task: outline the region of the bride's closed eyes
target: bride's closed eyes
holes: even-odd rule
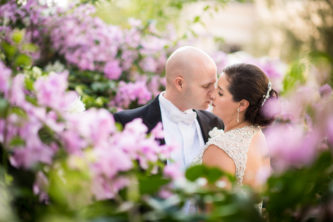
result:
[[[223,96],[223,92],[222,94],[223,91],[221,87],[219,85],[218,88],[218,94],[219,96]]]

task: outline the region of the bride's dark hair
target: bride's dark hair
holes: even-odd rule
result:
[[[226,75],[229,83],[229,87],[228,89],[233,96],[233,100],[237,102],[243,99],[247,100],[249,102],[249,106],[246,111],[245,116],[245,120],[254,125],[265,126],[270,124],[274,119],[271,117],[266,116],[263,112],[263,108],[269,99],[273,97],[278,97],[278,93],[273,89],[269,89],[269,80],[264,72],[258,67],[251,64],[241,63],[229,66],[228,66],[222,71]],[[268,91],[269,92],[266,98],[265,97]]]

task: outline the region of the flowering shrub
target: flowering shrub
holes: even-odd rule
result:
[[[331,87],[319,78],[309,79],[313,73],[320,77],[321,70],[314,63],[285,65],[281,62],[266,58],[256,59],[244,53],[227,54],[219,51],[212,54],[218,66],[219,72],[227,65],[237,62],[247,62],[257,64],[266,72],[282,96],[277,100],[268,100],[264,107],[266,115],[273,115],[278,121],[264,130],[271,153],[272,172],[263,172],[258,176],[263,185],[263,192],[254,192],[250,188],[237,186],[233,177],[218,170],[199,165],[191,167],[183,174],[176,165],[164,165],[175,147],[158,144],[158,139],[163,137],[161,124],[156,127],[150,135],[146,136],[147,127],[138,119],[122,128],[116,124],[110,111],[142,105],[158,94],[165,84],[163,77],[166,58],[178,43],[172,38],[161,35],[149,24],[143,24],[136,20],[129,20],[130,28],[126,29],[107,24],[93,15],[95,9],[90,5],[73,5],[70,9],[50,8],[36,1],[30,0],[25,4],[20,4],[15,1],[0,4],[1,37],[0,70],[0,175],[0,216],[0,221],[32,221],[67,220],[90,221],[104,220],[121,221],[299,221],[328,221],[332,216],[332,191],[333,103]],[[219,179],[224,174],[233,184],[231,190],[226,190]],[[264,199],[264,212],[260,215],[254,205]],[[207,212],[207,206],[211,206],[211,210]]]

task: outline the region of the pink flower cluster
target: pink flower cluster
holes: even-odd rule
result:
[[[137,101],[137,103],[142,105],[143,104],[147,103],[152,97],[152,96],[151,92],[147,89],[145,82],[141,81],[140,81],[133,83],[126,83],[122,81],[119,84],[117,93],[115,97],[111,102],[111,105],[119,107],[129,107],[129,106],[133,101]]]
[[[232,64],[245,62],[246,63],[250,63],[258,66],[262,69],[272,82],[273,88],[279,91],[282,89],[282,83],[283,77],[286,71],[286,65],[282,61],[268,58],[255,58],[246,53],[242,52],[238,52],[230,54],[226,54],[225,52],[221,51],[217,51],[212,53],[212,57],[217,65],[217,70],[218,74],[221,74],[222,70],[227,66]]]
[[[137,119],[126,125],[122,132],[117,131],[112,114],[105,109],[91,109],[77,113],[67,112],[68,104],[73,101],[75,93],[66,90],[68,73],[51,73],[47,76],[39,77],[35,82],[33,91],[27,90],[24,84],[25,77],[23,73],[12,77],[9,69],[0,62],[0,79],[3,80],[0,93],[4,94],[11,107],[22,110],[22,115],[12,111],[6,119],[0,119],[1,136],[0,141],[7,149],[11,150],[10,162],[13,166],[34,169],[36,165],[41,164],[51,165],[55,164],[53,156],[63,149],[69,157],[78,157],[88,164],[91,177],[91,190],[95,198],[100,199],[112,198],[117,195],[118,191],[128,185],[131,172],[138,170],[133,163],[138,162],[141,169],[157,173],[157,167],[156,163],[161,159],[170,158],[170,153],[175,148],[165,145],[161,146],[157,140],[163,137],[162,127],[159,123],[152,132],[150,137],[146,136],[147,127],[143,124],[141,119]],[[48,183],[47,178],[43,173],[39,172],[33,189],[36,194],[40,195],[41,200],[47,200],[45,189]],[[46,127],[50,130],[53,140],[46,142],[41,139],[40,132]],[[32,103],[26,100],[27,96],[37,99]]]
[[[294,91],[293,94],[288,97],[277,100],[270,100],[265,107],[266,115],[274,116],[280,123],[274,124],[265,131],[267,137],[267,141],[270,149],[273,166],[277,171],[283,171],[291,167],[298,167],[310,164],[317,156],[319,152],[333,145],[332,129],[333,121],[333,101],[331,96],[326,94],[320,95],[321,90],[314,87],[307,86],[303,86]],[[331,90],[327,89],[328,93],[331,93]],[[312,114],[306,111],[312,110]]]
[[[44,43],[43,39],[47,31],[45,24],[47,24],[50,18],[47,12],[47,6],[43,4],[36,0],[28,0],[23,4],[19,4],[14,0],[10,0],[0,6],[0,23],[4,25],[0,27],[0,30],[4,35],[0,37],[1,40],[4,40],[10,43],[13,43],[12,34],[16,31],[18,26],[25,26],[23,40],[18,47],[21,53],[24,53],[28,55],[35,61],[41,59],[40,50],[36,49],[32,49],[31,46],[27,46],[31,43],[35,44],[41,48],[44,47]]]
[[[82,5],[62,16],[60,15],[56,17],[48,25],[51,32],[51,37],[53,48],[57,50],[60,54],[64,56],[67,62],[78,67],[79,69],[103,72],[108,79],[117,79],[125,72],[129,72],[134,63],[139,57],[143,59],[138,63],[144,73],[150,72],[159,74],[163,72],[163,69],[166,57],[164,48],[170,41],[150,35],[144,36],[140,29],[142,29],[142,25],[130,21],[133,25],[131,29],[122,29],[117,26],[109,25],[104,22],[100,19],[91,15],[96,9],[90,5]]]
[[[77,94],[74,92],[66,92],[67,88],[67,82],[68,72],[62,73],[52,73],[48,76],[39,78],[35,83],[34,86],[37,93],[37,98],[40,105],[52,108],[58,111],[66,111],[71,104],[77,99]]]
[[[123,33],[120,27],[108,25],[98,18],[90,15],[95,12],[95,7],[88,5],[82,5],[71,10],[75,10],[70,13],[65,13],[65,15],[56,17],[48,24],[53,48],[63,55],[67,62],[76,66],[82,70],[89,70],[102,72],[105,70],[108,77],[115,79],[115,77],[119,77],[121,71],[119,65],[113,61],[117,61],[116,56],[120,46],[123,42]],[[108,66],[105,69],[105,65],[109,62]]]

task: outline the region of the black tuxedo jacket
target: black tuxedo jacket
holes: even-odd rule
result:
[[[114,114],[115,121],[120,123],[124,126],[129,122],[136,118],[141,118],[148,129],[149,134],[153,128],[159,123],[157,122],[162,122],[161,112],[159,102],[158,96],[151,102],[141,107],[134,109],[121,111]],[[208,132],[215,127],[222,129],[224,129],[224,125],[222,121],[218,117],[211,113],[206,111],[200,110],[194,110],[197,114],[197,119],[200,126],[204,142],[206,143],[208,140]],[[159,140],[161,144],[165,144],[164,138],[163,140]]]

